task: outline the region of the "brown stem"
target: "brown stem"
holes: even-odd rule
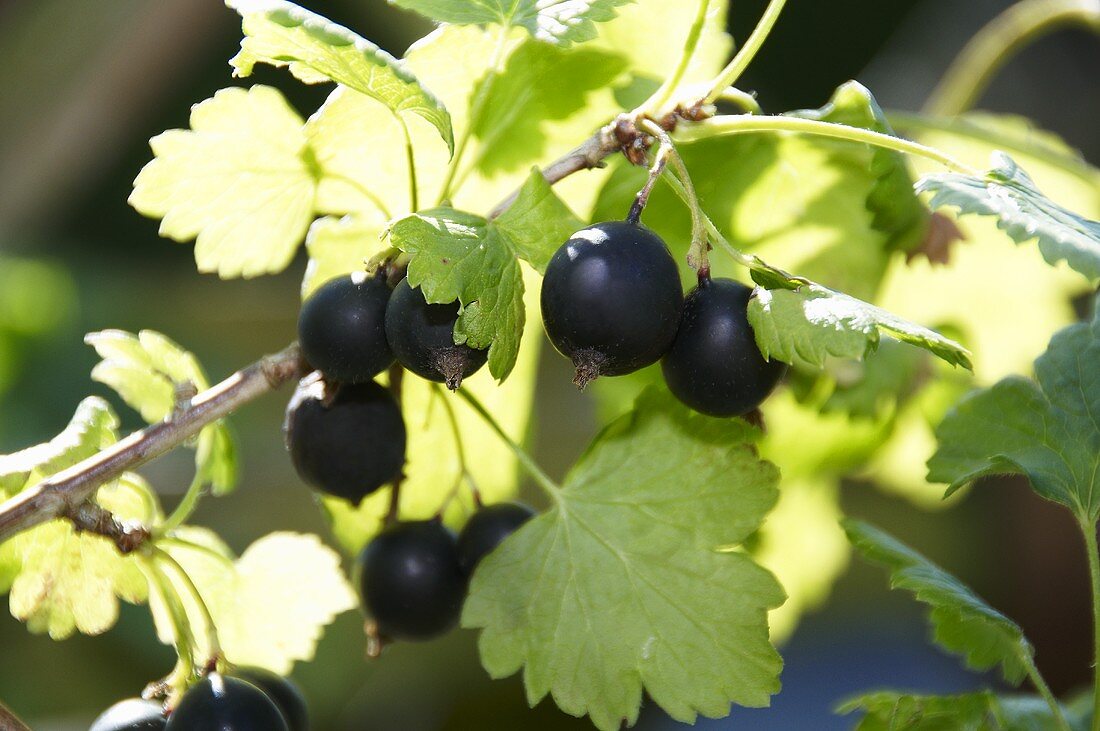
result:
[[[30,727],[27,725],[12,712],[0,701],[0,731],[31,731]]]
[[[0,543],[18,533],[53,519],[69,516],[92,497],[98,487],[119,477],[124,473],[150,461],[181,445],[194,436],[205,426],[230,414],[240,406],[304,374],[306,367],[296,343],[276,354],[267,356],[196,396],[187,407],[168,416],[165,420],[134,433],[95,455],[51,476],[0,505]]]
[[[69,508],[63,516],[71,521],[77,531],[88,532],[103,536],[113,541],[120,552],[125,555],[134,551],[149,539],[151,534],[148,529],[137,523],[120,521],[110,512],[90,499]]]

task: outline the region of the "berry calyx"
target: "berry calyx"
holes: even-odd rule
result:
[[[662,372],[670,391],[681,401],[696,411],[713,416],[725,417],[743,415],[758,407],[771,392],[788,369],[785,363],[765,359],[759,351],[747,315],[747,307],[752,294],[751,288],[730,279],[704,280],[686,296],[679,329],[672,347],[662,361]]]
[[[458,549],[459,561],[464,571],[471,574],[479,562],[509,536],[535,515],[535,511],[527,505],[513,502],[507,502],[480,507],[470,518],[458,536]]]
[[[264,668],[247,666],[233,669],[233,676],[253,684],[266,694],[277,706],[287,722],[290,731],[308,731],[309,727],[308,707],[305,698],[297,685],[288,679]]]
[[[329,380],[353,383],[367,382],[393,362],[393,356],[385,336],[385,312],[390,293],[384,277],[358,272],[327,281],[303,302],[298,319],[298,334],[303,357],[314,368],[321,371]]]
[[[360,384],[343,384],[329,387],[316,372],[302,380],[288,406],[286,424],[287,445],[295,468],[302,480],[313,488],[358,504],[363,498],[399,476],[405,461],[406,431],[399,406],[389,391],[373,381]]]
[[[169,717],[164,731],[196,731],[202,730],[233,731],[289,731],[287,723],[274,701],[256,686],[242,679],[212,673],[185,692],[179,704]]]
[[[406,278],[399,283],[390,296],[385,318],[385,332],[394,356],[401,365],[422,378],[446,384],[452,391],[459,387],[463,378],[470,376],[484,365],[487,359],[487,350],[480,350],[454,342],[454,329],[459,313],[458,302],[443,304],[428,304],[419,288],[413,288]]]
[[[576,232],[553,256],[547,268],[541,291],[542,316],[547,335],[559,352],[572,359],[576,369],[574,383],[582,388],[595,377],[620,375],[632,372],[659,360],[672,344],[680,318],[683,296],[677,265],[660,237],[640,224],[623,221],[613,221],[596,224]]]
[[[380,634],[390,639],[425,640],[441,635],[457,625],[467,586],[466,576],[460,567],[455,535],[438,521],[399,522],[384,529],[365,548],[358,559],[360,590],[366,611],[375,620]]]
[[[163,706],[159,703],[139,698],[132,698],[120,701],[107,709],[92,723],[89,731],[163,731],[167,721]]]

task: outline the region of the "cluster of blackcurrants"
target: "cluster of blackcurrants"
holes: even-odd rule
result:
[[[168,716],[162,703],[138,698],[123,700],[110,707],[94,721],[89,731],[250,731],[309,731],[309,722],[306,702],[299,689],[289,680],[262,668],[243,667],[232,670],[232,675],[211,673],[187,690],[177,706]]]
[[[684,297],[677,265],[663,241],[645,226],[629,221],[600,223],[578,231],[551,257],[541,290],[544,326],[554,346],[576,364],[576,383],[582,387],[598,376],[624,375],[659,361],[671,392],[693,409],[714,416],[738,416],[754,410],[775,386],[787,367],[760,355],[746,313],[752,289],[734,281],[700,276],[698,287]],[[357,273],[328,281],[303,303],[298,324],[301,352],[315,372],[303,379],[287,410],[287,440],[294,464],[303,480],[320,491],[359,503],[366,495],[400,478],[405,461],[406,431],[399,404],[393,394],[372,379],[396,361],[412,373],[455,389],[486,362],[486,352],[453,342],[459,303],[431,304],[404,278],[392,291],[382,270],[375,274]],[[398,522],[385,528],[360,554],[358,566],[362,600],[380,635],[392,639],[426,639],[450,629],[458,620],[469,576],[478,560],[533,514],[528,507],[510,503],[479,508],[457,539],[439,520]]]
[[[596,377],[628,374],[660,360],[664,378],[671,392],[689,407],[707,415],[725,417],[744,415],[756,409],[770,393],[786,371],[785,364],[762,357],[746,314],[752,289],[730,279],[712,279],[702,272],[697,287],[684,297],[677,266],[663,241],[650,229],[630,221],[599,223],[576,232],[553,256],[547,268],[541,290],[542,314],[547,335],[560,353],[572,359],[576,369],[575,383],[582,388]]]

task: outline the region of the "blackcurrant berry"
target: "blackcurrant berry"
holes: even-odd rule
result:
[[[165,729],[172,731],[290,731],[287,723],[274,701],[255,685],[241,679],[212,673],[186,691],[179,704],[170,716]]]
[[[759,351],[747,315],[747,308],[752,292],[751,288],[729,279],[703,280],[686,298],[679,329],[672,347],[662,361],[663,374],[670,391],[685,404],[704,414],[724,417],[742,415],[755,409],[772,391],[787,369],[783,362],[766,360]]]
[[[444,383],[452,390],[457,389],[464,378],[473,374],[486,362],[488,351],[455,344],[453,334],[459,311],[458,301],[447,304],[428,304],[419,289],[410,286],[407,279],[403,279],[391,293],[385,317],[385,330],[388,342],[398,362],[408,370],[428,380]]]
[[[290,680],[264,668],[247,666],[237,668],[233,671],[233,675],[253,684],[266,694],[276,705],[286,720],[290,731],[308,731],[309,725],[307,703],[299,687]]]
[[[359,272],[327,281],[302,303],[298,321],[299,340],[303,356],[312,367],[324,373],[330,380],[357,383],[368,381],[392,364],[393,356],[385,336],[385,311],[390,292],[384,277]]]
[[[479,562],[492,551],[505,539],[536,514],[529,506],[513,502],[507,502],[480,507],[469,519],[458,536],[459,562],[465,572],[471,573]]]
[[[424,640],[443,634],[457,624],[466,590],[466,577],[459,564],[456,541],[453,533],[437,521],[400,522],[386,528],[369,543],[359,557],[359,577],[361,593],[366,611],[376,621],[380,634],[391,639]]]
[[[89,731],[161,731],[165,730],[166,720],[165,713],[162,704],[138,698],[131,698],[119,702],[113,705],[101,714],[92,724]]]
[[[572,359],[576,369],[575,383],[581,387],[600,375],[620,375],[632,372],[659,360],[671,345],[679,322],[683,294],[676,264],[664,243],[655,233],[642,225],[623,221],[598,223],[575,233],[553,256],[547,268],[541,291],[542,314],[547,335],[559,352]]]
[[[399,406],[389,391],[372,381],[360,384],[344,384],[329,388],[317,373],[302,380],[287,409],[286,431],[287,443],[295,468],[304,482],[321,491],[358,504],[364,497],[398,477],[405,462],[406,432]]]

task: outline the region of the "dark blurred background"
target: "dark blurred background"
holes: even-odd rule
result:
[[[63,427],[81,397],[104,390],[87,379],[95,355],[80,342],[83,333],[107,327],[161,330],[197,353],[214,379],[293,339],[302,259],[281,276],[223,282],[195,271],[191,247],[157,238],[157,224],[134,213],[125,203],[132,179],[150,155],[146,140],[164,129],[187,126],[189,105],[234,82],[226,63],[239,44],[239,20],[215,0],[0,0],[0,439],[0,453],[43,441]],[[844,510],[878,522],[952,570],[1025,628],[1038,648],[1038,663],[1057,693],[1072,690],[1090,679],[1087,577],[1078,536],[1067,514],[1041,501],[1018,479],[977,489],[950,511],[927,512],[861,484],[844,486]],[[793,2],[742,83],[773,110],[820,106],[841,81],[855,77],[871,87],[885,107],[917,109],[954,54],[983,23],[1009,4],[1005,0],[848,0],[840,3]],[[807,616],[785,648],[784,691],[769,710],[736,712],[729,720],[700,722],[700,728],[827,729],[852,725],[829,712],[838,698],[870,687],[891,686],[926,691],[962,691],[997,679],[974,676],[932,647],[919,609],[907,597],[887,592],[882,572],[854,562],[825,607]],[[590,728],[587,722],[563,717],[548,702],[529,712],[518,679],[490,683],[478,666],[473,634],[461,632],[427,645],[394,647],[381,662],[364,662],[358,616],[347,612],[326,633],[314,663],[298,665],[294,674],[309,696],[318,729]],[[124,607],[119,625],[104,636],[55,642],[29,633],[5,611],[0,612],[0,697],[39,730],[83,730],[100,710],[168,672],[172,652],[157,643],[145,608]],[[1010,62],[982,100],[982,108],[1026,114],[1100,162],[1100,41],[1084,32],[1063,31],[1041,41]],[[325,532],[320,514],[293,475],[281,446],[282,395],[250,405],[234,419],[243,457],[243,486],[229,498],[204,501],[195,521],[216,528],[237,551],[274,528]],[[537,453],[552,474],[561,475],[591,434],[576,423],[594,424],[591,405],[567,387],[563,361],[544,357],[540,396]],[[308,7],[351,26],[397,55],[428,26],[378,0],[309,0]],[[146,471],[170,503],[187,486],[189,456],[164,459]],[[252,81],[280,86],[305,114],[318,106],[328,90],[289,83],[285,74],[262,67]],[[736,0],[729,21],[735,38],[745,39],[765,5],[764,0]],[[647,710],[641,728],[671,728],[671,722]],[[139,427],[136,416],[124,412],[125,428]]]

